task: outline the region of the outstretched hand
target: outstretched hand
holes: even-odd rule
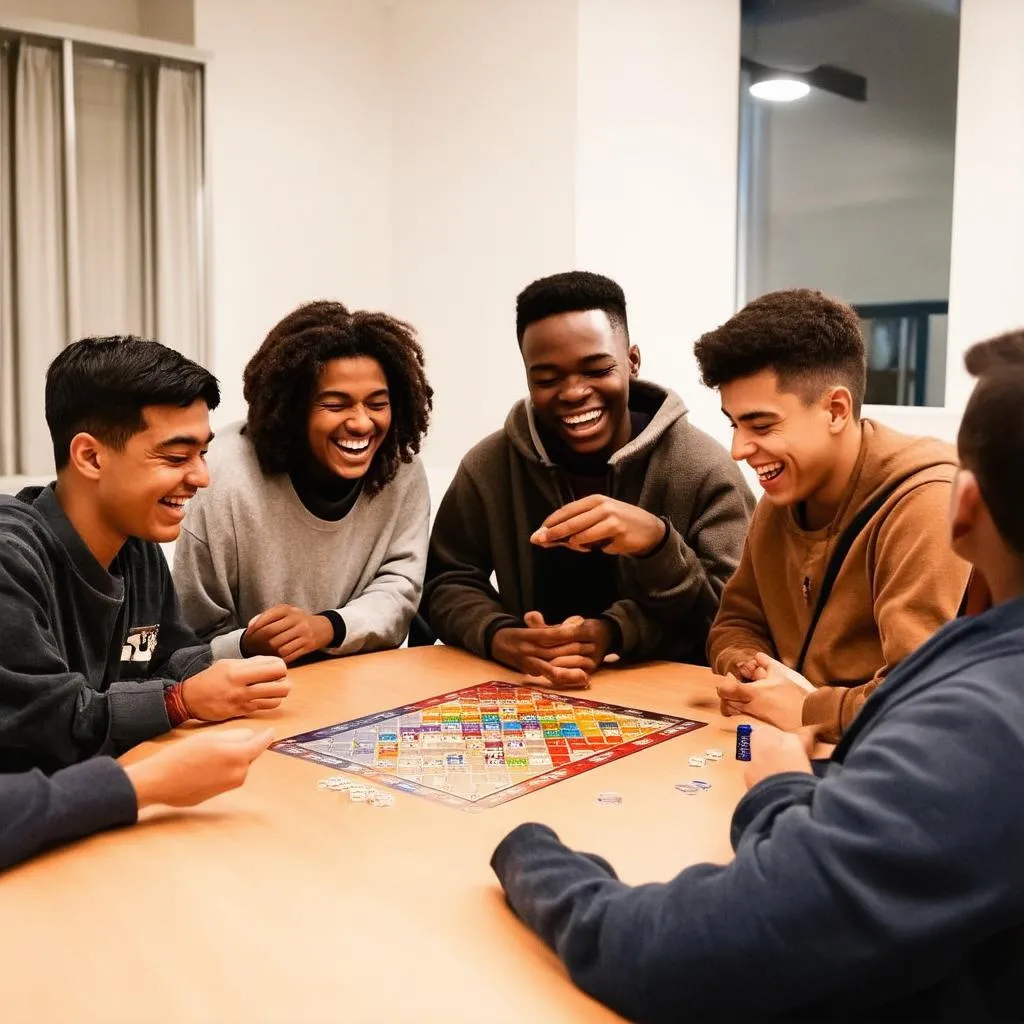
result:
[[[541,547],[564,546],[577,551],[603,550],[609,554],[639,556],[652,552],[664,539],[668,528],[665,522],[643,508],[600,494],[595,494],[564,505],[545,519],[541,526],[531,537],[531,543]]]

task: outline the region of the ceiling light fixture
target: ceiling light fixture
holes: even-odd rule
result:
[[[749,93],[756,98],[777,102],[790,102],[807,96],[812,88],[839,96],[857,102],[865,102],[867,97],[867,82],[864,76],[833,65],[820,65],[808,71],[790,71],[776,68],[742,57],[740,67],[750,75]]]

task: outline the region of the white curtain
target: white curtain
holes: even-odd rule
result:
[[[23,43],[18,47],[13,98],[13,132],[14,264],[16,271],[12,300],[17,345],[16,358],[17,404],[16,423],[18,456],[12,471],[31,474],[47,473],[52,469],[52,448],[44,416],[44,385],[47,366],[66,344],[65,254],[61,96],[61,52]]]
[[[202,218],[202,86],[200,72],[160,66],[157,73],[154,125],[156,336],[158,340],[194,359],[201,360],[205,353],[205,316],[201,240]]]
[[[0,476],[14,473],[16,465],[17,441],[17,420],[15,370],[15,338],[13,318],[13,207],[12,196],[13,182],[11,100],[8,88],[11,65],[11,44],[0,41]]]
[[[81,57],[75,61],[76,159],[78,214],[79,288],[81,308],[79,329],[82,335],[146,334],[152,331],[146,308],[146,260],[143,227],[143,101],[141,68]]]

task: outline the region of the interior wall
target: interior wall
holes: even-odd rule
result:
[[[700,385],[692,346],[699,335],[727,319],[735,309],[739,3],[723,0],[580,0],[577,132],[576,221],[577,264],[614,276],[626,290],[632,338],[642,350],[642,375],[679,391],[688,405],[694,422],[727,443],[729,433],[716,396]]]
[[[225,394],[217,422],[242,417],[241,378],[242,368],[273,324],[303,301],[332,297],[358,307],[387,308],[392,305],[392,122],[391,55],[387,8],[377,0],[303,0],[301,18],[294,7],[271,0],[251,0],[246,4],[244,32],[239,29],[239,6],[234,0],[197,0],[195,10],[196,45],[215,54],[207,73],[208,158],[212,190],[213,366]]]
[[[393,227],[394,311],[418,327],[427,353],[429,376],[435,391],[435,409],[425,454],[428,465],[450,473],[471,445],[502,425],[512,403],[526,392],[515,332],[515,295],[535,277],[573,268],[576,125],[576,0],[400,0],[391,7],[391,67],[395,89]]]
[[[137,35],[141,34],[141,20],[139,0],[0,0],[0,21],[5,17],[20,17],[51,21]]]

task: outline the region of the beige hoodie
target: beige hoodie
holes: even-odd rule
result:
[[[848,553],[814,633],[802,672],[819,689],[804,701],[803,723],[820,725],[822,738],[836,741],[886,674],[956,614],[968,580],[969,565],[953,554],[948,543],[947,512],[951,482],[957,463],[953,447],[930,438],[911,438],[869,420],[864,420],[861,451],[848,487],[832,522],[818,531],[799,527],[792,508],[780,508],[763,499],[756,509],[738,569],[726,587],[708,642],[709,662],[718,673],[737,673],[737,666],[762,651],[792,667],[798,657],[830,555],[844,528],[874,495],[902,481],[860,533]]]

